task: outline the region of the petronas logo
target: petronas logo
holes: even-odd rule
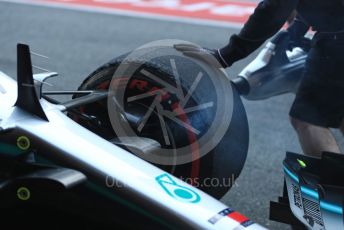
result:
[[[181,185],[178,185],[169,174],[166,173],[156,177],[156,180],[165,191],[168,195],[182,202],[191,203],[198,203],[200,200],[200,196],[196,192],[189,188]]]

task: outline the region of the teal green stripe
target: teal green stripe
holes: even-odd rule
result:
[[[330,212],[337,213],[335,214],[343,215],[343,208],[340,206],[333,204],[323,201],[320,201],[320,206],[321,208],[326,210]]]
[[[0,141],[0,153],[5,155],[16,156],[17,156],[23,153],[25,151],[20,150],[17,146],[8,144],[6,143],[1,143]]]
[[[298,176],[297,176],[290,171],[286,166],[282,166],[284,167],[284,171],[288,174],[290,178],[294,180],[295,182],[299,183],[299,181]]]
[[[319,200],[319,197],[318,192],[312,189],[302,186],[301,187],[301,192],[304,194],[309,195],[307,196],[311,197],[316,200]]]
[[[166,221],[147,212],[142,208],[129,201],[122,198],[112,193],[106,189],[91,182],[87,182],[86,186],[98,193],[109,198],[114,201],[124,205],[145,216],[163,225],[169,229],[177,229],[176,227],[169,225]]]

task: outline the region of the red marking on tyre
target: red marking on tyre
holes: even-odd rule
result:
[[[111,88],[111,90],[115,91],[121,89],[125,89],[123,88],[127,87],[127,84],[129,80],[129,77],[124,76],[122,77],[112,79],[109,88]]]
[[[102,90],[107,90],[109,87],[110,81],[109,80],[104,82],[102,82],[99,86],[98,84],[97,89]]]
[[[133,79],[130,84],[129,87],[129,89],[133,89],[135,88],[141,91],[144,91],[148,84],[148,82],[146,81],[135,79]]]
[[[199,178],[200,170],[200,157],[199,148],[197,140],[197,136],[191,131],[187,129],[188,138],[189,140],[192,154],[191,173],[190,177],[191,181],[191,185],[195,185],[195,179]],[[174,110],[177,114],[181,114],[177,117],[179,117],[179,119],[185,123],[190,124],[189,120],[186,114],[183,109],[180,105],[179,103],[174,103],[172,106],[173,112]]]

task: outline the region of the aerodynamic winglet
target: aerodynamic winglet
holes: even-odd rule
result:
[[[15,105],[16,106],[30,113],[39,117],[44,120],[49,121],[40,103],[36,92],[33,78],[33,74],[29,46],[25,44],[17,44],[17,74],[18,96]]]

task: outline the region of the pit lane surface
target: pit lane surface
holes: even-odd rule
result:
[[[0,2],[0,70],[11,76],[16,76],[16,42],[28,43],[33,51],[49,56],[47,60],[33,56],[34,64],[60,73],[60,78],[51,80],[52,87],[44,86],[48,89],[55,90],[66,89],[75,90],[82,80],[91,72],[99,66],[114,57],[138,47],[148,42],[161,39],[176,38],[193,42],[208,47],[220,47],[226,43],[230,34],[237,33],[237,29],[220,26],[218,27],[140,18],[126,16],[52,8],[4,2]],[[276,200],[282,191],[283,177],[281,164],[286,150],[300,152],[300,148],[296,137],[288,121],[288,113],[293,97],[292,95],[283,95],[269,100],[254,102],[244,101],[248,116],[250,128],[250,140],[249,155],[244,169],[233,189],[221,200],[226,204],[244,214],[253,220],[271,229],[289,229],[288,226],[269,221],[268,216],[269,200]],[[238,73],[254,56],[254,54],[245,60],[237,63],[228,72],[234,78]]]

